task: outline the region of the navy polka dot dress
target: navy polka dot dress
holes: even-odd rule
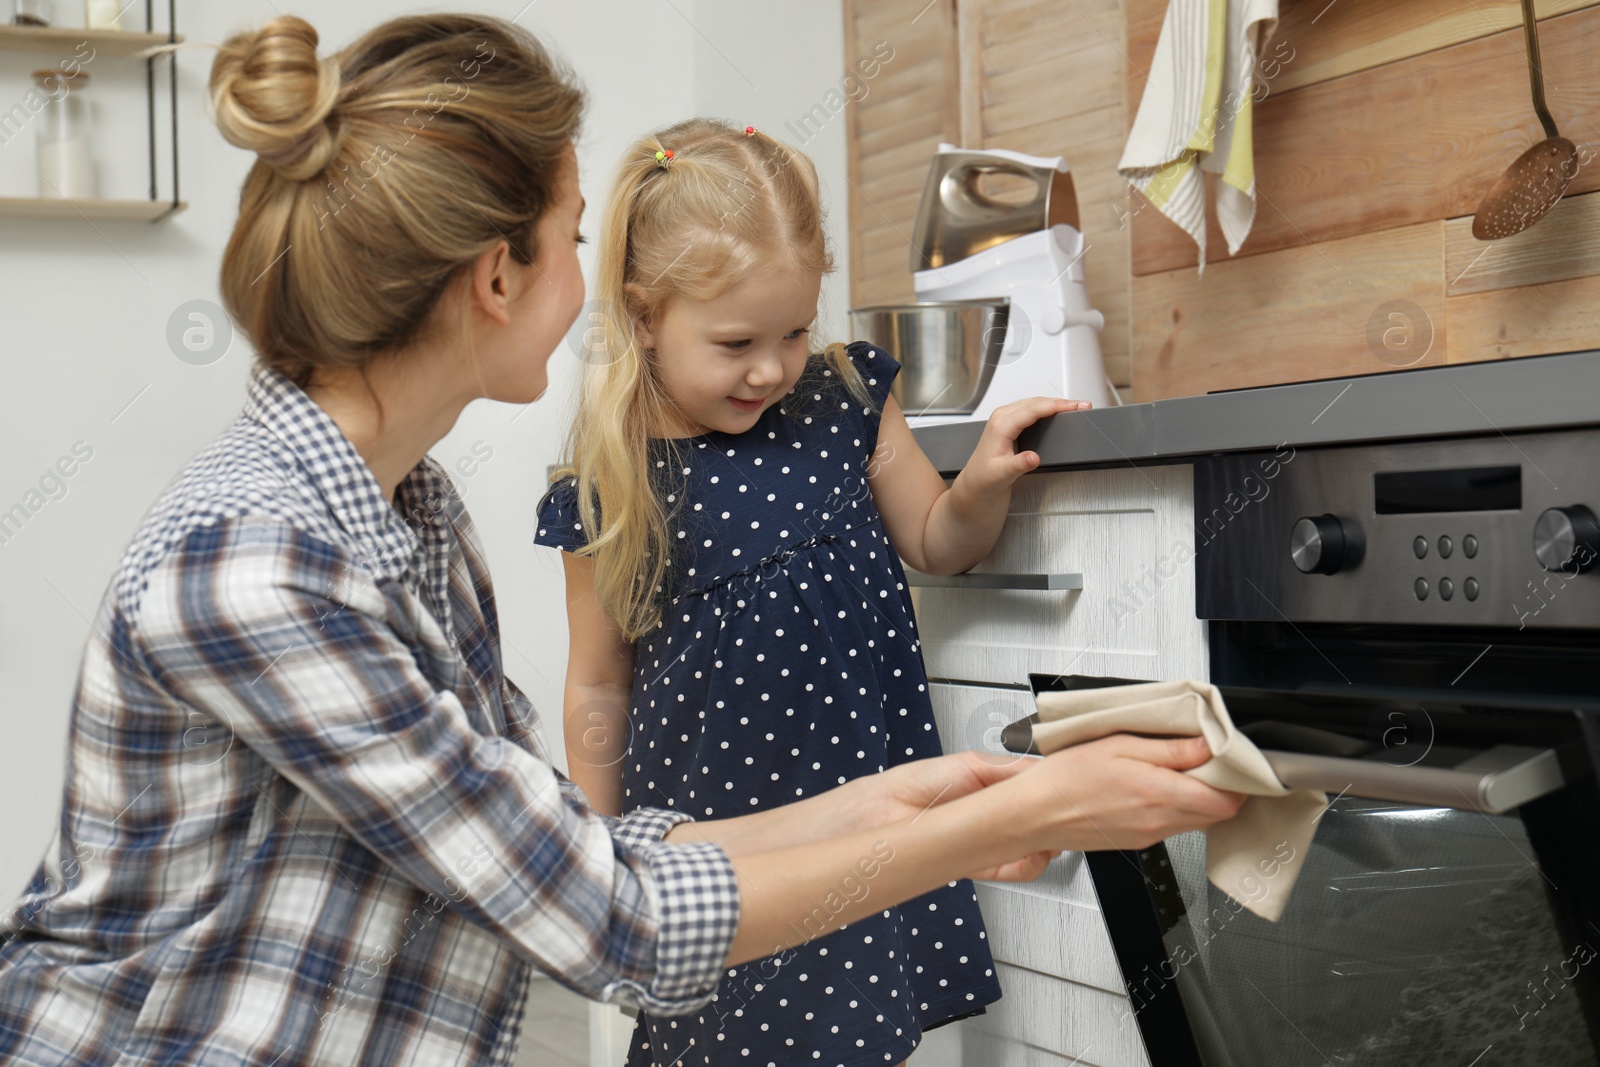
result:
[[[863,407],[822,359],[815,357],[795,389],[745,432],[652,443],[677,542],[670,599],[659,627],[637,640],[629,745],[623,768],[623,807],[668,806],[707,820],[773,808],[903,762],[940,754],[905,576],[867,485],[868,463],[877,445],[878,414],[899,365],[883,350],[858,341],[847,350],[868,388],[872,407]],[[966,879],[840,928],[829,913],[867,892],[890,855],[868,855],[811,914],[795,916],[795,929],[809,939],[793,949],[731,969],[704,1012],[675,1018],[640,1015],[628,1067],[821,1064],[832,1065],[897,1064],[912,1053],[924,1029],[980,1010],[1001,996],[973,888]],[[556,485],[540,505],[537,542],[569,550],[584,543],[571,480]]]

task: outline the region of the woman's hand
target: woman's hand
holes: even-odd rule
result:
[[[1017,451],[1016,442],[1021,433],[1042,419],[1068,412],[1087,410],[1092,406],[1089,402],[1047,397],[1034,397],[1006,404],[992,413],[974,451],[958,479],[967,481],[966,489],[979,499],[1008,489],[1020,477],[1038,467],[1041,459],[1035,451]]]
[[[817,799],[832,799],[838,833],[859,832],[915,820],[931,809],[994,787],[984,798],[1000,817],[1024,824],[1033,821],[1028,850],[1007,862],[972,870],[969,877],[1000,881],[1026,881],[1037,877],[1060,850],[1140,849],[1174,834],[1202,828],[1234,816],[1245,798],[1217,790],[1179,772],[1206,762],[1212,755],[1203,737],[1163,739],[1116,735],[1042,757],[966,752],[917,761],[853,781]]]
[[[1024,822],[1031,816],[1039,822],[1033,849],[1008,862],[971,871],[969,877],[1000,881],[1032,881],[1061,850],[1141,849],[1167,837],[1234,817],[1245,797],[1220,791],[1179,772],[1205,763],[1212,755],[1203,737],[1162,739],[1117,734],[1042,757],[967,752],[909,763],[849,784],[858,794],[849,798],[849,808],[858,814],[850,830],[862,830],[919,817],[931,808],[995,787],[985,798],[1000,801],[997,808]]]
[[[677,825],[665,838],[669,841],[715,841],[733,858],[766,850],[817,842],[914,821],[930,809],[970,795],[1023,771],[1034,758],[1007,754],[968,752],[921,759],[849,781],[818,795],[755,814]]]
[[[970,752],[912,763],[849,783],[814,798],[739,819],[674,827],[667,840],[690,840],[695,832],[722,845],[737,837],[750,851],[738,854],[728,849],[740,878],[741,915],[728,966],[775,952],[808,936],[795,921],[843,886],[871,877],[870,891],[839,898],[831,920],[840,926],[963,876],[1014,881],[1036,877],[1057,851],[1144,847],[1168,835],[1208,826],[1236,813],[1243,797],[1218,791],[1179,772],[1210,758],[1205,741],[1198,738],[1164,740],[1119,735],[1072,747],[1045,757],[1006,758]],[[876,857],[868,874],[862,857]]]
[[[1235,816],[1246,797],[1218,790],[1180,772],[1209,761],[1211,752],[1203,737],[1153,738],[1119,734],[1067,748],[1037,760],[986,795],[1000,801],[1003,793],[1006,809],[1033,816],[1036,825],[1028,828],[1024,847],[1087,850],[1144,848],[1171,835],[1207,827]]]
[[[916,818],[932,807],[955,800],[1012,777],[1026,769],[1031,760],[1024,756],[967,751],[934,758],[921,759],[894,767],[884,772],[859,779],[840,787],[840,792],[854,790],[857,794],[849,797],[849,805],[858,821],[850,829],[865,829]]]
[[[851,781],[816,798],[818,805],[827,802],[838,820],[833,833],[844,834],[873,830],[899,823],[914,822],[928,811],[1025,773],[1039,758],[1022,755],[966,751],[939,757],[921,759]],[[971,871],[964,876],[989,881],[1031,881],[1039,876],[1058,851],[1040,850],[1005,863]]]

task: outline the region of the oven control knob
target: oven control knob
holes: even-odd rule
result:
[[[1338,518],[1330,514],[1315,517],[1304,517],[1298,520],[1291,532],[1290,545],[1291,556],[1297,569],[1306,574],[1317,573],[1330,575],[1336,573],[1345,561],[1347,540],[1344,529]]]
[[[1539,563],[1547,570],[1555,571],[1580,572],[1594,567],[1600,554],[1600,525],[1594,512],[1582,505],[1548,508],[1539,516],[1534,529],[1534,552]]]

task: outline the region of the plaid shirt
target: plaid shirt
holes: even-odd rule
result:
[[[472,524],[442,467],[427,458],[401,482],[394,507],[338,426],[288,378],[258,366],[242,416],[177,478],[141,525],[98,612],[74,697],[66,790],[55,841],[23,897],[0,923],[0,1064],[502,1065],[512,1059],[531,963],[583,994],[673,1015],[702,1007],[715,991],[739,916],[735,874],[715,845],[659,843],[682,813],[645,809],[619,821],[590,811],[580,790],[549,765],[529,700],[504,677],[491,583]]]

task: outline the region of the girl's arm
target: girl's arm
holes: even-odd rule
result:
[[[917,444],[901,409],[892,395],[886,399],[880,422],[879,443],[868,476],[875,501],[898,553],[913,568],[931,574],[964,573],[989,553],[1003,528],[1015,479],[1039,466],[1039,455],[1030,451],[1016,452],[1016,439],[1023,430],[1045,417],[1089,408],[1088,402],[1041,397],[1018,401],[997,409],[991,416],[974,453],[959,476],[948,487]]]
[[[732,861],[740,883],[740,918],[727,961],[729,966],[801,943],[961,877],[1024,881],[1036,877],[1056,851],[1143,847],[1173,834],[1204,827],[1235,815],[1243,797],[1215,790],[1179,772],[1211,758],[1202,738],[1158,739],[1120,735],[1063,750],[1046,757],[997,758],[969,752],[907,764],[782,808],[728,820],[679,824],[664,837],[670,844],[705,840],[717,843]]]
[[[593,809],[603,814],[621,815],[622,762],[628,745],[634,650],[598,604],[593,588],[593,560],[563,551],[570,644],[564,695],[564,739],[570,779],[584,790]]]

